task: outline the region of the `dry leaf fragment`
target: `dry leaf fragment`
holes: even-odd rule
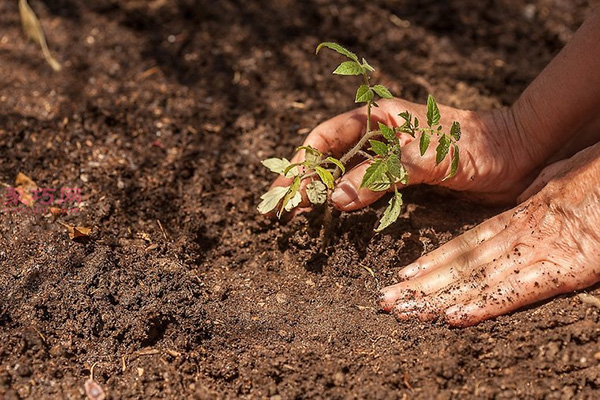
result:
[[[44,33],[38,18],[27,2],[27,0],[19,0],[19,8],[23,30],[28,37],[40,45],[45,59],[54,71],[60,71],[62,68],[59,62],[53,58],[49,51]]]
[[[72,226],[61,222],[58,222],[62,225],[68,230],[69,236],[71,240],[74,240],[78,238],[88,238],[91,232],[91,227],[76,226]]]
[[[37,184],[29,177],[23,173],[19,172],[15,180],[15,185],[18,190],[19,194],[19,201],[23,204],[29,207],[33,207],[35,201],[31,192],[38,189]]]
[[[100,385],[91,378],[86,380],[84,386],[86,394],[90,400],[105,400],[106,396],[104,391]]]

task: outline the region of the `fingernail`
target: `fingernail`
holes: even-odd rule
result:
[[[339,207],[344,207],[355,201],[357,199],[358,195],[356,188],[352,184],[346,180],[342,180],[336,187],[331,196],[331,200]]]

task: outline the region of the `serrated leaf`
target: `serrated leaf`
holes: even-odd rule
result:
[[[361,187],[366,187],[370,189],[375,182],[385,182],[385,175],[387,171],[387,164],[382,160],[374,160],[371,164],[366,170],[362,180]]]
[[[260,162],[272,172],[285,176],[289,177],[298,175],[298,170],[295,166],[291,166],[290,161],[285,158],[270,158]]]
[[[43,30],[39,21],[36,15],[27,2],[27,0],[19,0],[19,4],[18,4],[23,30],[28,37],[39,45],[42,51],[44,58],[54,71],[60,71],[62,68],[59,62],[53,58],[49,50]]]
[[[260,197],[262,200],[257,208],[260,213],[265,214],[270,212],[276,208],[280,200],[285,196],[289,189],[289,186],[285,187],[275,187],[271,189]]]
[[[354,61],[358,62],[358,59],[356,55],[337,43],[331,42],[324,42],[320,44],[319,44],[317,48],[316,49],[316,54],[318,54],[320,50],[324,47],[326,47],[335,51],[349,58]]]
[[[430,134],[426,132],[422,132],[421,134],[419,146],[420,150],[420,155],[423,156],[426,152],[429,146],[430,142]]]
[[[370,89],[368,85],[361,85],[357,90],[355,98],[355,103],[367,102],[373,99],[374,95],[372,90]]]
[[[459,148],[455,143],[453,146],[453,154],[451,164],[451,168],[449,174],[442,180],[444,181],[451,178],[455,176],[458,170],[459,166],[460,159],[459,152]]]
[[[300,146],[296,148],[296,152],[301,151],[299,150],[304,150],[307,152],[319,155],[320,156],[322,156],[322,153],[317,149],[309,145],[305,146]]]
[[[330,171],[327,170],[319,166],[318,165],[315,169],[315,170],[322,181],[328,188],[333,189],[334,185],[334,180],[333,176]]]
[[[450,129],[450,134],[454,139],[455,141],[459,141],[461,137],[461,127],[459,123],[460,122],[454,121],[453,122]]]
[[[387,159],[387,167],[388,171],[395,179],[399,179],[403,178],[405,174],[405,170],[402,167],[400,159],[397,154],[390,154],[388,158]]]
[[[333,157],[330,156],[326,158],[326,161],[328,161],[334,164],[339,168],[340,168],[342,174],[346,173],[345,172],[345,168],[341,161]]]
[[[294,178],[291,185],[290,185],[288,190],[283,198],[283,201],[280,209],[277,214],[279,218],[284,210],[289,211],[298,205],[301,199],[301,195],[299,192],[301,180],[299,176]],[[287,205],[291,203],[296,205],[290,206]],[[299,200],[298,195],[300,195],[300,199]]]
[[[427,105],[427,122],[429,127],[431,127],[438,124],[440,120],[440,112],[437,104],[435,100],[431,94],[429,96],[428,94]]]
[[[403,123],[400,127],[396,127],[399,132],[406,133],[412,136],[413,137],[415,137],[415,132],[408,122]]]
[[[389,226],[397,220],[400,215],[403,202],[402,197],[400,193],[396,191],[393,196],[390,200],[386,209],[380,220],[379,225],[375,230],[376,232],[380,232]]]
[[[380,181],[375,182],[368,186],[368,189],[374,192],[380,192],[389,190],[392,186],[392,184],[387,177],[384,177],[384,179]]]
[[[354,61],[345,61],[340,64],[333,72],[333,74],[350,76],[353,75],[361,75],[365,73],[365,69]]]
[[[447,135],[446,136],[445,134],[440,137],[438,145],[436,148],[436,165],[438,165],[443,161],[447,154],[448,154],[451,142]]]
[[[412,115],[407,111],[397,114],[407,122],[411,122],[412,118]]]
[[[315,180],[311,182],[306,186],[306,193],[309,200],[312,204],[323,204],[327,199],[327,187],[321,181]]]
[[[378,122],[378,127],[385,139],[391,142],[393,142],[396,138],[397,140],[396,135],[393,129],[384,124],[380,122]]]
[[[393,97],[392,93],[384,86],[382,85],[375,85],[374,87],[373,85],[373,90],[381,97],[387,99],[392,99]]]
[[[388,152],[388,146],[384,143],[380,141],[376,140],[369,140],[369,142],[373,151],[378,155],[386,155]]]
[[[285,210],[289,212],[301,203],[302,197],[299,191],[297,191],[289,200],[286,204],[285,206]]]
[[[296,149],[296,151],[305,150],[305,161],[303,164],[311,168],[320,163],[323,155],[320,151],[311,146],[301,146]]]

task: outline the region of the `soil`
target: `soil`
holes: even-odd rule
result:
[[[313,56],[319,41],[334,40],[365,56],[377,69],[376,78],[406,99],[423,102],[430,91],[441,103],[477,110],[509,105],[569,39],[593,6],[589,2],[558,0],[447,1],[333,1],[79,0],[30,0],[47,33],[50,48],[64,69],[53,74],[34,43],[24,41],[16,1],[0,1],[3,28],[0,34],[0,193],[6,194],[20,171],[42,188],[80,188],[80,213],[57,216],[5,211],[0,217],[0,398],[86,398],[84,385],[91,373],[108,398],[418,398],[545,398],[550,399],[595,398],[600,384],[600,316],[598,310],[569,295],[465,329],[453,329],[442,323],[398,322],[390,315],[378,311],[376,289],[393,282],[400,267],[498,212],[422,186],[405,190],[406,211],[399,222],[380,236],[371,231],[386,201],[362,211],[342,216],[329,256],[320,253],[317,224],[304,215],[285,225],[259,216],[255,208],[273,176],[258,161],[271,156],[289,155],[314,125],[353,107],[353,86],[329,74],[338,59],[332,54]],[[71,240],[64,224],[93,228],[89,236]]]

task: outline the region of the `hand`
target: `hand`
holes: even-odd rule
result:
[[[425,156],[421,157],[419,153],[419,141],[404,133],[400,138],[403,146],[402,159],[409,173],[409,184],[435,184],[466,192],[477,199],[489,202],[500,203],[514,202],[517,195],[525,188],[536,165],[526,150],[531,147],[523,139],[508,109],[485,112],[473,112],[440,106],[442,118],[441,123],[448,130],[453,120],[460,122],[463,134],[459,144],[461,155],[458,173],[454,178],[441,182],[449,170],[450,156],[438,166],[435,165],[435,143],[431,144]],[[361,108],[340,115],[321,124],[310,133],[303,145],[311,145],[324,153],[339,157],[356,144],[365,132],[366,118],[366,108]],[[337,182],[332,197],[333,205],[344,211],[352,211],[369,205],[386,193],[374,192],[359,186],[370,161],[366,161],[352,167]],[[371,128],[376,129],[377,121],[392,126],[400,126],[404,121],[398,114],[407,110],[422,121],[426,120],[426,107],[398,99],[379,101],[379,108],[373,108]],[[272,186],[289,185],[290,179],[279,177]],[[303,161],[304,150],[293,156],[292,162]],[[300,207],[310,205],[305,198]]]
[[[406,267],[398,275],[407,281],[383,289],[381,304],[384,309],[392,311],[400,320],[416,317],[422,320],[430,320],[442,315],[451,325],[464,326],[473,325],[485,319],[504,314],[535,302],[592,285],[600,281],[600,211],[598,207],[600,199],[600,143],[578,153],[571,158],[547,167],[523,194],[522,199],[531,196],[518,206],[481,224]]]

